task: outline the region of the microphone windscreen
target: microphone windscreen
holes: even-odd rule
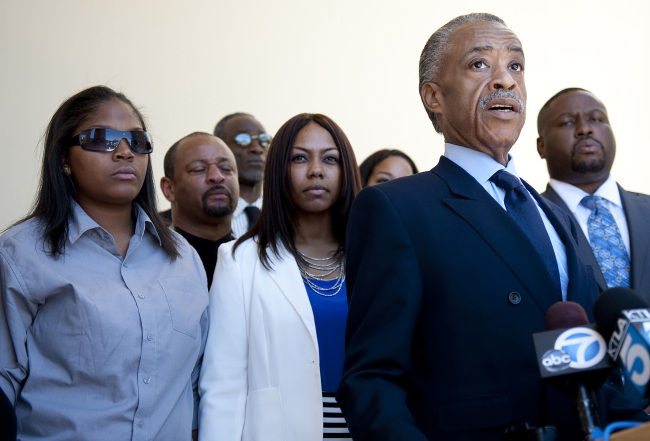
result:
[[[622,311],[626,310],[650,308],[647,302],[632,290],[624,287],[615,287],[603,291],[596,299],[594,306],[594,316],[600,333],[608,341],[617,325],[617,321],[620,316]]]
[[[545,316],[546,329],[550,331],[559,329],[570,328],[589,324],[589,320],[586,312],[580,304],[570,301],[564,302],[557,302],[549,308]]]

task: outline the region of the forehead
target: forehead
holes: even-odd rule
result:
[[[505,50],[509,52],[518,53],[523,57],[523,52],[521,43],[516,35],[508,28],[500,23],[485,21],[475,21],[461,25],[453,30],[448,40],[449,48],[447,54],[450,57],[455,59],[464,58],[474,52],[487,52],[495,50]]]
[[[196,161],[205,161],[226,160],[235,161],[234,156],[232,152],[223,141],[216,137],[205,135],[197,135],[189,138],[182,142],[178,147],[176,158],[177,163],[186,164]]]
[[[550,105],[547,114],[552,118],[565,113],[572,113],[596,111],[606,112],[604,104],[592,94],[586,91],[573,91],[564,94],[555,99]]]
[[[142,129],[142,124],[139,118],[133,109],[129,105],[118,99],[112,99],[110,100],[101,102],[94,111],[94,112],[85,119],[80,126],[89,128],[94,126],[105,127],[120,125],[125,125],[130,127],[130,129]]]
[[[263,126],[255,119],[249,116],[245,115],[239,115],[227,120],[224,129],[226,135],[234,136],[240,133],[256,134],[264,132]]]

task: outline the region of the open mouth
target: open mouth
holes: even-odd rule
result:
[[[513,106],[506,105],[502,104],[497,104],[490,107],[489,110],[494,110],[502,112],[509,112],[514,111],[514,110]]]

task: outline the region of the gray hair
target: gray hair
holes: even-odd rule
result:
[[[448,40],[453,31],[460,25],[476,21],[481,21],[496,22],[506,26],[505,22],[500,18],[494,15],[486,13],[472,13],[460,16],[451,20],[432,34],[422,51],[419,64],[419,92],[425,84],[430,81],[436,76],[443,66],[445,57],[448,47]],[[429,118],[432,122],[436,132],[441,133],[440,127],[435,114],[426,108]]]

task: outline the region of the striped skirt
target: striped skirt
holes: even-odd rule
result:
[[[323,424],[324,430],[323,439],[327,441],[346,440],[350,440],[352,439],[349,433],[346,423],[339,406],[335,399],[335,393],[323,392]]]

